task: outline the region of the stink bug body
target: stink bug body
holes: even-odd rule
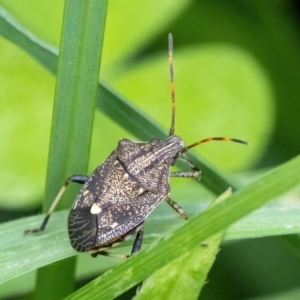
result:
[[[68,221],[68,230],[71,244],[74,249],[81,252],[88,252],[95,256],[99,254],[116,256],[105,251],[122,242],[136,233],[136,238],[133,245],[132,254],[140,250],[143,236],[143,223],[150,213],[164,200],[184,218],[187,219],[187,214],[179,205],[168,196],[170,192],[169,177],[181,177],[200,178],[200,172],[189,162],[193,171],[187,172],[170,172],[170,167],[175,164],[176,160],[191,148],[203,143],[214,140],[229,141],[245,144],[247,143],[237,139],[222,137],[207,138],[186,147],[179,136],[174,135],[175,115],[175,97],[173,69],[173,44],[172,35],[169,33],[169,59],[171,83],[172,113],[172,118],[169,136],[162,140],[155,138],[150,142],[135,142],[125,139],[120,140],[116,148],[103,163],[98,166],[90,176],[74,175],[67,179],[50,208],[40,228],[26,231],[26,233],[43,231],[52,213],[69,183],[74,182],[84,184],[70,210]]]

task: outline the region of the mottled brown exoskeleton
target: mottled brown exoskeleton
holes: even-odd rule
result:
[[[189,162],[193,171],[187,172],[170,172],[170,167],[174,165],[177,159],[189,149],[202,143],[214,140],[231,141],[246,144],[246,142],[237,139],[222,137],[207,138],[186,147],[179,136],[174,135],[175,115],[175,95],[173,75],[173,43],[172,36],[170,33],[168,38],[169,52],[169,59],[171,83],[172,113],[172,118],[169,136],[162,140],[155,138],[150,142],[136,142],[125,139],[120,140],[116,148],[103,163],[99,165],[93,173],[89,176],[74,175],[67,179],[50,208],[40,228],[26,231],[26,233],[43,231],[52,213],[69,183],[74,182],[84,184],[70,210],[68,221],[68,230],[71,244],[74,249],[81,252],[88,252],[95,256],[99,254],[114,256],[119,256],[104,251],[122,242],[134,234],[137,234],[134,242],[131,254],[140,250],[143,236],[143,223],[150,213],[164,200],[184,218],[188,218],[184,210],[174,201],[169,198],[170,189],[169,182],[169,177],[181,177],[200,178],[200,172]]]

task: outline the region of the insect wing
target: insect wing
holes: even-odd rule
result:
[[[80,252],[84,252],[93,249],[95,246],[97,235],[97,216],[90,213],[90,209],[86,207],[81,208],[73,209],[70,212],[68,222],[68,229],[70,241],[71,244],[74,249]]]
[[[84,185],[74,203],[69,215],[69,234],[72,246],[78,251],[86,251],[104,246],[111,246],[115,240],[119,239],[141,223],[164,198],[167,195],[148,191],[132,176],[128,173],[122,164],[113,152],[106,161],[95,170],[88,182]]]
[[[163,199],[165,195],[154,192],[150,192],[143,187],[142,184],[125,169],[123,164],[117,157],[110,172],[110,174],[104,179],[103,188],[95,202],[94,205],[100,207],[97,214],[98,222],[98,226],[97,245],[106,244],[111,242],[125,235],[134,228],[140,224]]]
[[[94,248],[97,238],[97,233],[98,223],[97,215],[91,213],[91,208],[96,199],[98,199],[100,192],[103,188],[104,179],[113,167],[113,163],[116,158],[115,152],[112,152],[110,156],[101,164],[96,169],[90,177],[88,181],[83,185],[73,204],[69,214],[68,227],[69,236],[72,247],[76,250],[82,252],[87,251]]]
[[[164,198],[164,196],[160,194],[152,193],[148,192],[136,197],[135,199],[130,199],[126,201],[120,201],[119,203],[112,205],[101,212],[98,216],[98,232],[97,243],[98,245],[105,244],[112,242],[116,240],[120,237],[124,236],[134,228],[144,221],[147,217]]]

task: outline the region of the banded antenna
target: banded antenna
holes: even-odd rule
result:
[[[169,132],[169,136],[170,136],[174,135],[175,127],[175,90],[174,79],[173,58],[173,38],[171,33],[169,33],[168,38],[169,63],[170,72],[171,86],[171,98],[172,102],[171,119],[171,126]],[[247,145],[249,144],[245,141],[239,139],[226,137],[209,137],[202,140],[196,142],[184,148],[177,154],[180,155],[186,152],[190,149],[203,143],[213,141],[228,141]]]
[[[217,141],[228,141],[242,144],[247,145],[249,144],[245,141],[239,139],[226,137],[210,137],[196,142],[192,144],[181,149],[178,155],[180,155],[186,152],[190,149],[201,144],[206,142]]]
[[[170,75],[171,83],[171,97],[172,101],[171,120],[171,126],[169,132],[169,136],[170,136],[174,135],[175,127],[175,89],[174,80],[173,61],[173,38],[171,33],[169,33],[168,38],[168,42],[169,60]]]

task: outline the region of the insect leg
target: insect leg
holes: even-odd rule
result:
[[[189,165],[191,169],[195,171],[199,171],[199,169],[189,160],[185,154],[180,155],[177,159],[178,159],[185,162]]]
[[[96,252],[91,254],[92,257],[98,257],[96,256],[101,255],[115,258],[126,259],[130,257],[130,255],[123,254],[111,253],[107,251],[99,251],[101,252]]]
[[[174,201],[168,197],[166,197],[165,200],[177,213],[179,213],[180,216],[186,220],[188,219],[188,216],[184,209],[178,204]]]
[[[137,234],[134,242],[131,254],[132,256],[135,252],[136,253],[141,249],[143,237],[143,228],[144,230],[143,222],[141,226],[137,231]]]
[[[199,179],[201,175],[201,171],[189,171],[187,172],[181,171],[177,172],[172,172],[168,175],[171,177],[175,177],[188,178],[194,178]]]
[[[82,184],[84,184],[89,178],[88,176],[78,175],[73,175],[67,179],[62,187],[58,193],[52,204],[49,209],[46,216],[41,225],[40,228],[38,228],[30,230],[27,230],[23,233],[26,234],[31,233],[35,233],[42,232],[45,228],[52,213],[59,202],[67,187],[70,182],[74,182]]]

